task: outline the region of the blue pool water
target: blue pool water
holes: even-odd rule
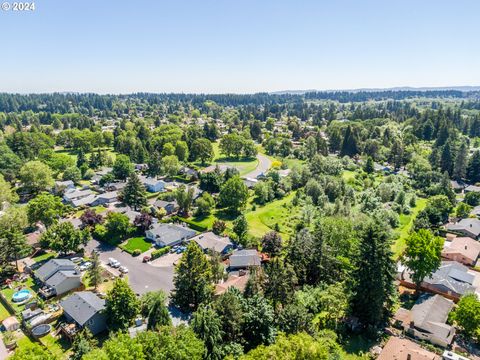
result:
[[[30,290],[26,289],[23,289],[13,294],[12,301],[15,302],[21,302],[30,298],[31,296]]]

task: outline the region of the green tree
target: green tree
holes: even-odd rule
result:
[[[370,155],[367,159],[367,160],[364,167],[364,171],[369,174],[371,174],[375,171],[373,158]]]
[[[42,235],[40,240],[43,248],[48,248],[61,253],[66,254],[70,252],[75,252],[79,251],[81,245],[86,245],[91,238],[90,233],[87,229],[82,230],[78,230],[69,222],[61,222],[63,223],[56,224],[47,229]]]
[[[112,237],[117,237],[121,239],[126,238],[129,234],[131,229],[129,217],[124,214],[119,213],[109,212],[106,218],[106,227],[108,234]]]
[[[102,281],[102,277],[101,273],[102,273],[101,261],[100,261],[98,253],[94,252],[92,252],[91,261],[92,265],[87,274],[89,282],[90,285],[94,286],[95,291],[97,291],[98,287],[98,286]]]
[[[239,243],[243,245],[246,245],[246,241],[248,233],[248,223],[245,216],[241,214],[234,220],[233,225],[233,229],[232,229],[234,233],[237,237]]]
[[[406,248],[403,262],[412,272],[411,277],[418,288],[425,277],[427,277],[438,269],[441,263],[441,252],[443,248],[443,238],[436,236],[429,230],[425,229],[421,229],[409,235],[406,239]]]
[[[453,178],[456,180],[462,180],[466,178],[466,174],[468,162],[468,148],[467,143],[463,142],[460,147],[455,158],[454,168],[453,169]]]
[[[238,289],[231,287],[226,292],[219,296],[214,304],[215,311],[219,316],[221,320],[222,331],[223,337],[225,342],[240,342],[242,339],[242,331],[244,315],[243,306],[243,302],[244,300],[242,295]]]
[[[184,312],[195,311],[200,304],[210,300],[213,293],[213,288],[211,284],[212,274],[209,262],[202,250],[195,242],[191,242],[188,246],[179,263],[175,268],[174,283],[174,291],[171,296],[172,303]]]
[[[160,154],[156,151],[154,151],[152,155],[149,157],[148,166],[147,172],[149,176],[155,177],[161,174],[162,172],[162,159]]]
[[[97,346],[98,342],[87,328],[85,328],[76,335],[72,345],[72,354],[70,359],[75,360],[81,360],[83,356],[93,350]]]
[[[162,162],[162,172],[166,175],[170,177],[177,175],[177,174],[180,169],[180,164],[178,158],[174,155],[169,155],[171,156],[167,156],[163,157]]]
[[[165,295],[161,291],[155,293],[156,295],[151,302],[148,313],[148,329],[154,330],[160,327],[165,326],[171,326],[171,320],[169,312],[167,307],[165,303],[166,299]]]
[[[219,196],[219,201],[221,206],[227,208],[231,212],[235,213],[244,208],[246,205],[248,198],[248,189],[239,176],[233,176],[222,185]]]
[[[1,262],[5,263],[14,259],[17,270],[18,270],[18,259],[22,257],[19,255],[28,251],[28,247],[25,236],[21,230],[22,229],[11,228],[9,229],[0,229],[0,257],[3,261]]]
[[[2,209],[3,208],[5,204],[12,204],[17,202],[18,200],[18,196],[15,191],[11,188],[10,184],[4,179],[3,175],[0,174],[0,209]]]
[[[348,156],[352,157],[355,155],[359,153],[357,141],[357,138],[351,126],[348,126],[346,129],[343,140],[340,152],[341,157],[342,156]]]
[[[472,206],[469,205],[464,202],[460,202],[462,203],[459,203],[456,209],[456,216],[459,218],[468,218],[470,213],[472,209]]]
[[[34,199],[30,200],[27,206],[27,213],[29,222],[33,224],[39,221],[43,223],[47,228],[54,224],[57,223],[59,218],[64,215],[65,211],[65,207],[62,202],[60,198],[51,194],[47,193],[42,193],[37,195]]]
[[[245,140],[242,136],[237,133],[225,134],[220,141],[220,145],[219,145],[221,153],[226,155],[228,157],[234,156],[238,159],[242,153]]]
[[[179,207],[179,211],[184,217],[188,217],[189,216],[189,212],[191,208],[193,203],[194,191],[193,187],[191,187],[187,188],[187,187],[183,185],[177,189],[175,193],[175,198]]]
[[[473,155],[471,157],[468,163],[467,169],[467,173],[466,177],[469,182],[474,183],[480,182],[480,151],[475,151]]]
[[[101,351],[103,354],[94,351],[93,353],[96,353],[96,357],[91,357],[86,359],[115,360],[146,360],[147,358],[143,350],[142,344],[137,341],[136,338],[131,338],[128,334],[119,332],[115,334],[106,341],[103,346]]]
[[[122,192],[122,201],[127,205],[131,207],[136,211],[147,205],[147,197],[145,188],[141,182],[139,178],[135,172],[132,172],[129,177],[127,183]]]
[[[127,282],[119,278],[114,281],[112,289],[107,292],[106,303],[107,325],[108,323],[110,329],[115,330],[126,330],[131,324],[133,320],[140,310],[140,306],[135,294],[129,286]]]
[[[175,147],[170,143],[165,143],[162,149],[162,154],[161,152],[162,157],[174,155],[175,153]]]
[[[0,174],[8,181],[14,180],[17,176],[22,163],[21,159],[4,143],[0,143]]]
[[[71,166],[73,167],[68,167],[64,172],[62,176],[62,179],[65,181],[70,180],[74,182],[74,183],[78,183],[82,178],[82,176],[81,172],[79,168],[75,166]]]
[[[274,306],[279,303],[284,305],[292,301],[297,281],[294,269],[289,263],[285,264],[280,258],[275,258],[270,261],[265,270],[266,276],[266,280],[264,286],[265,297],[273,301]]]
[[[447,172],[451,176],[453,172],[454,160],[450,143],[451,142],[447,142],[443,147],[441,154],[440,161],[440,170],[443,172]]]
[[[280,255],[281,252],[283,247],[282,244],[282,239],[280,235],[280,234],[275,231],[272,231],[267,233],[263,236],[261,241],[262,245],[262,252],[264,252],[274,257]]]
[[[196,211],[196,215],[199,216],[206,216],[210,214],[215,205],[215,201],[211,195],[207,192],[206,191],[202,193],[202,195],[195,200],[195,205],[197,209]]]
[[[188,160],[189,156],[189,149],[187,143],[184,141],[177,141],[177,142],[175,145],[175,154],[179,160],[179,161],[183,162]]]
[[[213,309],[209,306],[204,306],[197,309],[193,316],[191,324],[192,329],[195,333],[205,344],[205,350],[204,359],[209,360],[219,360],[223,358],[221,353],[222,333],[221,319]]]
[[[203,138],[199,139],[197,139],[192,143],[191,152],[191,156],[192,156],[194,160],[200,159],[202,164],[203,165],[208,162],[212,161],[214,154],[212,143],[207,139]]]
[[[258,295],[253,296],[245,299],[243,305],[244,315],[244,319],[242,331],[244,339],[246,343],[246,349],[249,350],[261,344],[270,344],[275,340],[276,330],[274,324],[274,312],[273,308],[266,299]]]
[[[480,301],[477,295],[473,293],[469,293],[462,296],[455,309],[452,314],[452,318],[461,329],[467,336],[480,341]]]
[[[375,328],[381,324],[386,319],[390,312],[392,304],[392,297],[395,290],[393,281],[395,273],[395,265],[392,259],[391,245],[389,240],[388,227],[377,220],[369,220],[363,226],[359,232],[360,244],[359,249],[360,249],[356,264],[356,268],[352,275],[353,280],[352,289],[353,297],[352,295],[351,307],[353,315],[357,316],[363,325]]]
[[[117,155],[114,163],[112,172],[115,178],[117,179],[124,180],[128,178],[133,171],[134,169],[129,157],[126,155],[121,154]]]
[[[52,354],[37,343],[28,343],[25,345],[23,345],[16,349],[13,355],[8,359],[13,360],[30,360],[28,359],[37,360],[55,360],[55,358]]]
[[[19,178],[23,185],[26,190],[32,194],[38,194],[39,192],[47,190],[54,186],[54,182],[52,172],[49,166],[40,161],[29,161],[22,166],[19,173]]]

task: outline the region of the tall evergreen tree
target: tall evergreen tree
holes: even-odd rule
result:
[[[376,328],[382,324],[388,317],[392,304],[392,297],[395,290],[393,281],[395,272],[395,265],[392,259],[391,245],[389,240],[388,227],[376,218],[365,223],[359,232],[360,242],[358,258],[356,265],[356,269],[353,273],[353,294],[351,306],[353,314],[358,317],[362,324],[370,328]]]
[[[460,147],[455,158],[455,160],[453,172],[453,178],[456,180],[460,180],[465,179],[466,175],[468,160],[468,149],[467,144],[463,142]]]
[[[222,333],[222,328],[221,319],[215,311],[210,306],[206,306],[200,308],[194,313],[191,326],[196,335],[205,343],[205,353],[203,359],[208,360],[219,360],[223,358],[221,353]]]
[[[210,299],[213,292],[213,288],[211,284],[212,273],[209,261],[199,246],[195,242],[191,242],[188,246],[179,263],[175,268],[174,285],[174,291],[171,296],[172,302],[175,306],[179,307],[182,311],[187,312],[196,310],[200,304]]]
[[[443,147],[440,158],[440,170],[443,172],[448,172],[449,175],[452,175],[454,162],[451,146],[449,140]]]
[[[469,161],[469,163],[467,169],[467,178],[469,182],[474,183],[480,182],[480,151],[476,151],[472,156]]]
[[[147,200],[145,187],[144,187],[136,173],[132,172],[129,177],[127,183],[122,192],[122,199],[125,204],[130,206],[136,211],[147,205]]]
[[[345,132],[345,133],[342,144],[340,154],[342,156],[353,156],[359,153],[359,151],[357,143],[357,139],[353,131],[351,126],[348,126]]]

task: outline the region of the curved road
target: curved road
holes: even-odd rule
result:
[[[263,154],[258,153],[257,156],[258,164],[256,168],[256,169],[251,172],[244,175],[243,177],[253,178],[257,178],[258,175],[264,174],[269,170],[272,163],[272,162],[268,157]]]

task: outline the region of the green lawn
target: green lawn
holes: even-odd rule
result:
[[[148,243],[143,236],[139,237],[136,237],[128,239],[126,243],[119,246],[122,249],[126,251],[131,254],[132,254],[134,250],[139,249],[140,249],[142,253],[150,249],[152,245],[149,241]]]
[[[70,351],[70,345],[66,339],[60,338],[55,338],[51,333],[41,338],[40,337],[40,341],[49,351],[57,359],[68,359]]]
[[[356,172],[348,170],[344,170],[342,174],[343,179],[347,182],[351,180],[354,180],[356,175]]]
[[[198,226],[210,229],[212,229],[213,224],[217,217],[213,214],[211,214],[207,216],[195,216],[188,218],[188,221]]]
[[[92,207],[90,209],[95,211],[98,215],[98,213],[102,213],[106,211],[108,209],[101,205],[98,206]],[[74,215],[74,217],[79,218],[84,213],[86,209],[84,209],[77,211]]]
[[[292,192],[284,198],[269,203],[264,206],[259,206],[257,205],[255,210],[252,210],[246,213],[246,218],[249,224],[249,233],[255,237],[260,237],[270,231],[274,230],[276,224],[278,223],[280,227],[280,233],[288,238],[293,234],[293,230],[291,227],[294,223],[293,218],[297,213],[287,206],[291,201],[296,193]]]
[[[0,302],[0,322],[6,319],[6,318],[10,316],[10,314],[6,307],[4,306],[2,302]]]
[[[422,198],[418,198],[415,206],[409,215],[402,214],[400,217],[400,226],[395,230],[395,234],[396,240],[392,246],[392,250],[394,253],[394,258],[397,259],[401,256],[405,249],[406,245],[405,241],[413,224],[413,222],[418,213],[426,207],[427,199]]]
[[[32,261],[33,259],[36,263],[56,257],[57,254],[53,252],[48,252],[37,256],[33,258],[32,257]]]
[[[32,299],[35,298],[38,288],[36,284],[35,286],[33,279],[29,277],[25,282],[21,283],[15,283],[15,284],[14,288],[10,288],[8,287],[4,289],[1,290],[1,292],[4,296],[8,302],[14,309],[17,314],[24,310],[25,310],[25,304],[19,305],[13,302],[12,301],[12,297],[15,292],[17,292],[16,288],[20,286],[25,289],[29,289],[34,296]]]

